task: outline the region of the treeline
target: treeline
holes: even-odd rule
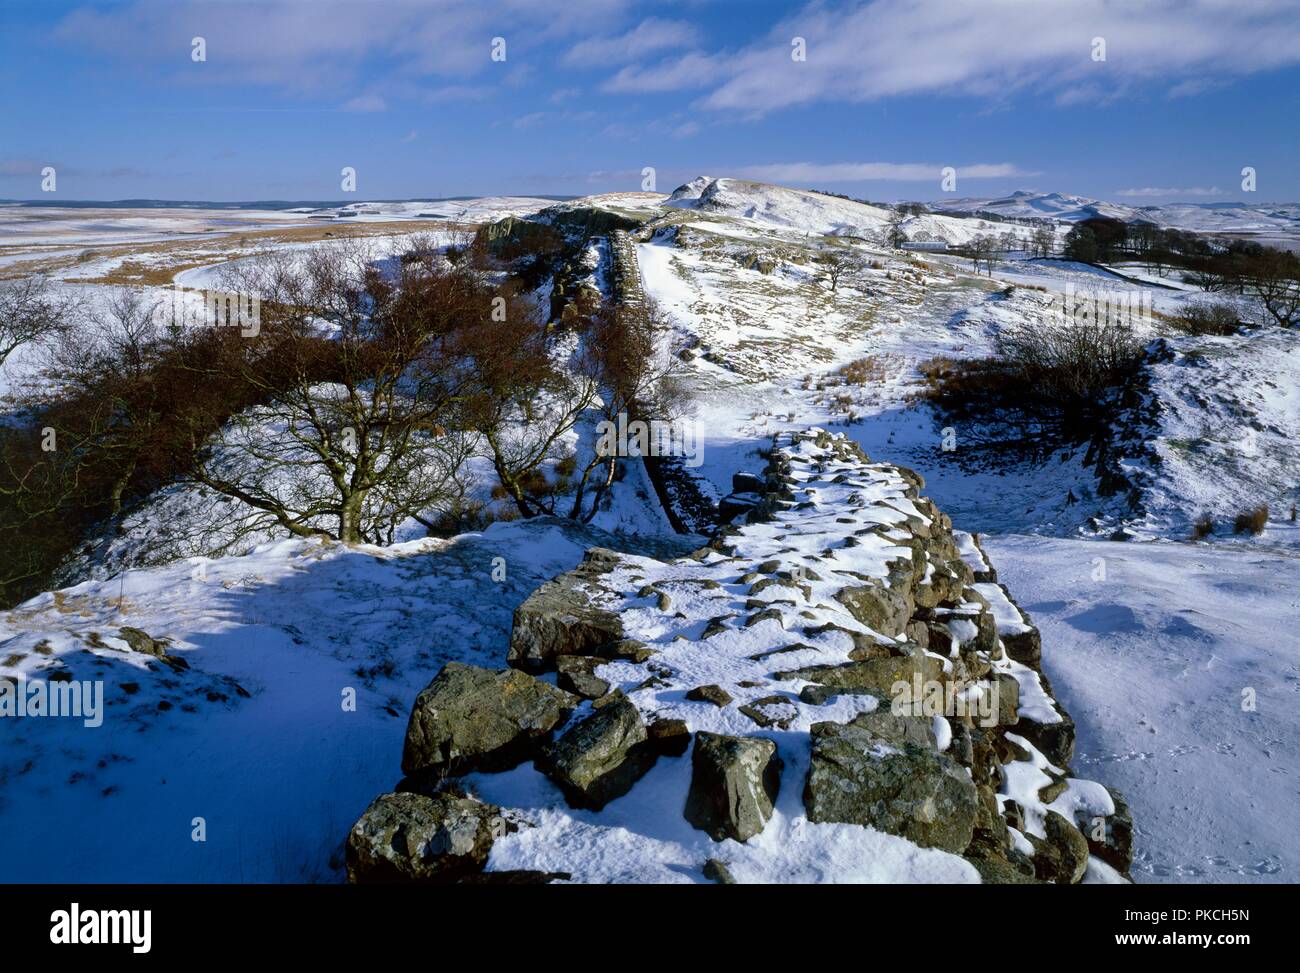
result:
[[[1174,228],[1164,228],[1145,222],[1130,223],[1107,217],[1094,217],[1074,225],[1064,240],[1064,254],[1067,258],[1091,263],[1138,262],[1150,265],[1161,277],[1177,269],[1187,281],[1210,292],[1234,293],[1254,298],[1270,322],[1285,326],[1300,325],[1300,256],[1248,240],[1216,238]]]

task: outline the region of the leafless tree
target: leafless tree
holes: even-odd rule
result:
[[[903,224],[908,215],[900,208],[892,211],[887,221],[886,236],[888,244],[896,249],[909,239],[903,228]]]
[[[474,276],[451,266],[431,249],[392,267],[376,263],[364,245],[348,241],[300,255],[281,252],[239,266],[223,285],[234,292],[259,294],[261,315],[258,337],[214,363],[195,359],[195,372],[215,367],[218,378],[244,385],[258,404],[235,415],[215,438],[194,441],[193,481],[259,511],[264,522],[300,536],[325,534],[346,542],[388,542],[399,524],[410,518],[422,519],[441,503],[463,494],[462,467],[472,447],[457,414],[463,367],[454,350],[461,329],[471,329],[491,313],[491,296]]]
[[[1035,229],[1030,241],[1030,252],[1037,257],[1046,257],[1051,256],[1055,249],[1055,233],[1050,225],[1041,225]]]
[[[971,259],[973,268],[977,273],[981,264],[985,266],[990,277],[995,266],[1000,260],[1000,250],[998,241],[993,236],[985,234],[979,234],[968,244],[967,249]]]
[[[4,363],[12,352],[26,343],[57,334],[64,328],[75,310],[75,302],[71,297],[58,297],[51,282],[43,276],[30,276],[12,280],[0,280],[0,364]]]
[[[832,293],[836,292],[839,284],[842,280],[856,273],[860,268],[860,262],[848,251],[837,247],[826,251],[817,258],[823,269],[823,274],[829,285]]]
[[[1259,303],[1263,320],[1285,327],[1300,325],[1300,259],[1291,254],[1277,250],[1268,250],[1250,260],[1246,278],[1248,291]]]
[[[1036,395],[1061,405],[1093,406],[1105,391],[1121,383],[1140,366],[1143,346],[1128,322],[1119,317],[1099,315],[1048,323],[1023,323],[1001,331],[996,338],[996,348],[1003,361],[1020,377],[1020,387],[1033,390]]]

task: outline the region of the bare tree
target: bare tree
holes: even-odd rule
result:
[[[886,236],[888,244],[893,248],[900,248],[903,243],[907,242],[908,236],[902,227],[908,215],[903,209],[899,208],[892,211],[887,221]]]
[[[855,273],[860,269],[860,265],[856,258],[847,250],[836,248],[824,252],[817,258],[823,269],[823,274],[829,285],[832,293],[836,292],[839,284],[843,279]]]
[[[1035,229],[1030,241],[1030,250],[1033,256],[1040,257],[1046,257],[1051,256],[1055,249],[1055,233],[1050,225],[1041,225]]]
[[[1000,253],[998,241],[993,236],[985,234],[979,234],[966,246],[971,259],[973,269],[978,272],[980,265],[984,264],[990,277],[994,267],[1000,261]]]
[[[13,280],[0,280],[0,364],[4,363],[12,352],[24,344],[56,334],[64,328],[75,309],[74,299],[58,297],[51,282],[46,277],[30,276]]]
[[[1019,324],[999,332],[995,340],[997,350],[1004,361],[1021,379],[1020,387],[1033,390],[1035,395],[1059,405],[1089,408],[1094,407],[1107,390],[1121,384],[1139,368],[1142,357],[1142,345],[1130,324],[1121,316],[1096,315],[1053,323]]]
[[[1268,250],[1250,260],[1247,272],[1247,287],[1250,294],[1256,298],[1267,320],[1284,327],[1300,326],[1300,259],[1288,253],[1277,250]]]
[[[217,437],[199,439],[206,422],[197,422],[192,480],[261,512],[261,521],[300,536],[325,534],[346,542],[388,542],[397,526],[409,518],[421,519],[439,504],[462,495],[461,469],[472,448],[457,415],[463,367],[454,350],[460,329],[471,329],[491,313],[491,297],[475,275],[451,266],[435,252],[425,250],[393,267],[378,265],[363,246],[352,241],[300,255],[280,253],[239,266],[225,287],[260,296],[261,322],[255,340],[229,343],[231,352],[214,363],[201,357],[193,362],[196,373],[215,368],[218,379],[242,384],[259,404],[234,416]]]

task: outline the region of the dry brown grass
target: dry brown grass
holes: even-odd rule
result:
[[[1234,531],[1239,534],[1248,533],[1255,535],[1261,534],[1267,523],[1269,515],[1269,508],[1267,504],[1261,504],[1251,509],[1238,513],[1234,521]]]
[[[843,384],[862,385],[883,381],[887,376],[887,368],[885,363],[880,359],[871,356],[867,356],[841,366],[836,373]]]
[[[101,246],[72,255],[49,258],[34,254],[33,258],[4,265],[0,279],[25,277],[37,273],[55,276],[93,259],[126,258],[117,268],[97,278],[78,278],[79,282],[111,285],[134,284],[169,285],[176,274],[188,269],[244,256],[270,245],[311,243],[331,239],[367,238],[443,230],[471,232],[476,226],[435,220],[402,220],[390,222],[336,223],[322,222],[316,225],[250,230],[245,227],[234,227],[225,235],[197,241],[192,238],[148,243],[130,243]],[[2,247],[0,257],[25,252],[27,247]],[[161,258],[147,263],[134,258],[156,254]]]

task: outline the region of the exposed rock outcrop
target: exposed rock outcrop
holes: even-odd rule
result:
[[[408,725],[402,758],[402,772],[411,777],[434,777],[467,773],[472,770],[503,771],[539,754],[557,726],[565,722],[579,698],[513,669],[494,671],[457,663],[449,663],[416,699]]]
[[[719,841],[727,837],[743,842],[762,831],[771,816],[780,785],[781,760],[776,754],[776,745],[770,740],[722,735],[702,732],[696,734],[692,758],[692,776],[684,813],[690,823]]]
[[[354,883],[449,882],[484,867],[494,840],[505,828],[499,808],[468,798],[446,793],[429,796],[408,792],[384,794],[377,798],[351,829],[345,846],[348,880]]]
[[[543,755],[538,764],[539,768],[556,782],[572,805],[599,810],[610,801],[627,793],[635,783],[653,764],[657,755],[650,745],[646,726],[637,708],[624,697],[597,710],[564,733]]]

